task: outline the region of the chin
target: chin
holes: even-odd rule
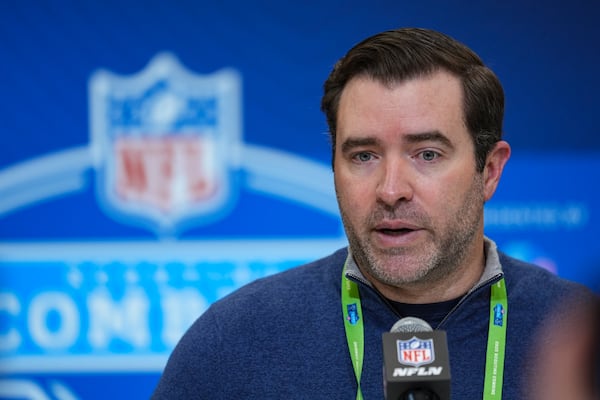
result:
[[[373,277],[382,283],[392,286],[399,286],[420,281],[426,274],[425,268],[414,268],[415,263],[407,260],[403,257],[402,261],[399,260],[394,263],[394,265],[382,268],[371,268],[370,273]],[[398,268],[399,263],[401,265],[409,265],[413,267],[409,270],[405,268]]]

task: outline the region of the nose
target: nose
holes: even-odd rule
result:
[[[387,205],[392,206],[401,201],[408,201],[412,199],[414,192],[414,180],[411,176],[410,167],[406,162],[400,159],[393,159],[383,163],[381,173],[376,191],[377,199]]]

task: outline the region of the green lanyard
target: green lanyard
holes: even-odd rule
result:
[[[491,286],[490,312],[484,388],[483,400],[494,400],[502,398],[502,391],[506,338],[507,312],[507,296],[504,278]],[[346,277],[346,264],[342,272],[342,283],[341,287],[342,307],[346,337],[354,371],[357,383],[357,400],[362,400],[363,398],[360,386],[364,355],[364,328],[362,311],[358,285]]]
[[[360,385],[364,354],[364,329],[361,303],[358,286],[355,282],[347,278],[345,273],[347,264],[345,264],[342,273],[342,287],[341,291],[342,303],[342,309],[344,320],[344,324],[348,347],[352,361],[353,367],[357,382],[357,391],[356,400],[362,400],[363,398]]]
[[[486,368],[483,400],[493,400],[502,398],[503,375],[505,355],[507,324],[507,295],[504,277],[492,285],[491,289],[490,308],[490,312],[487,349],[486,358]]]

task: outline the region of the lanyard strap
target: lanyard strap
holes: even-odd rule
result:
[[[494,400],[502,398],[502,392],[503,376],[506,341],[507,309],[507,296],[504,278],[493,284],[491,288],[489,325],[483,400]],[[346,276],[346,263],[342,272],[342,283],[341,287],[342,309],[344,320],[344,325],[348,347],[357,383],[357,400],[363,400],[360,384],[364,354],[364,328],[362,311],[358,285]]]
[[[362,400],[363,398],[360,385],[364,353],[364,329],[360,297],[357,284],[346,277],[346,263],[343,268],[342,277],[341,293],[342,301],[342,309],[344,320],[344,325],[348,347],[350,354],[357,383],[357,391],[356,400]]]
[[[494,400],[502,398],[503,375],[505,355],[507,324],[507,294],[504,277],[500,280],[491,286],[490,311],[488,339],[486,361],[486,368],[484,392],[484,400]]]

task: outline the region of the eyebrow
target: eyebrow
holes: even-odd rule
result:
[[[437,142],[447,147],[453,148],[454,146],[447,136],[439,131],[435,130],[434,131],[424,132],[422,133],[408,134],[404,136],[404,141],[411,144],[416,143],[428,141]]]
[[[342,153],[346,153],[354,148],[358,147],[378,145],[381,141],[379,139],[372,137],[365,137],[363,138],[349,138],[345,140],[342,144],[341,149]]]
[[[426,132],[408,134],[403,136],[403,140],[405,143],[412,144],[429,141],[433,142],[437,142],[449,148],[454,148],[454,146],[447,136],[439,131],[435,130]],[[342,143],[341,150],[343,154],[357,147],[380,145],[381,141],[377,138],[373,137],[362,137],[354,138],[350,137]]]

